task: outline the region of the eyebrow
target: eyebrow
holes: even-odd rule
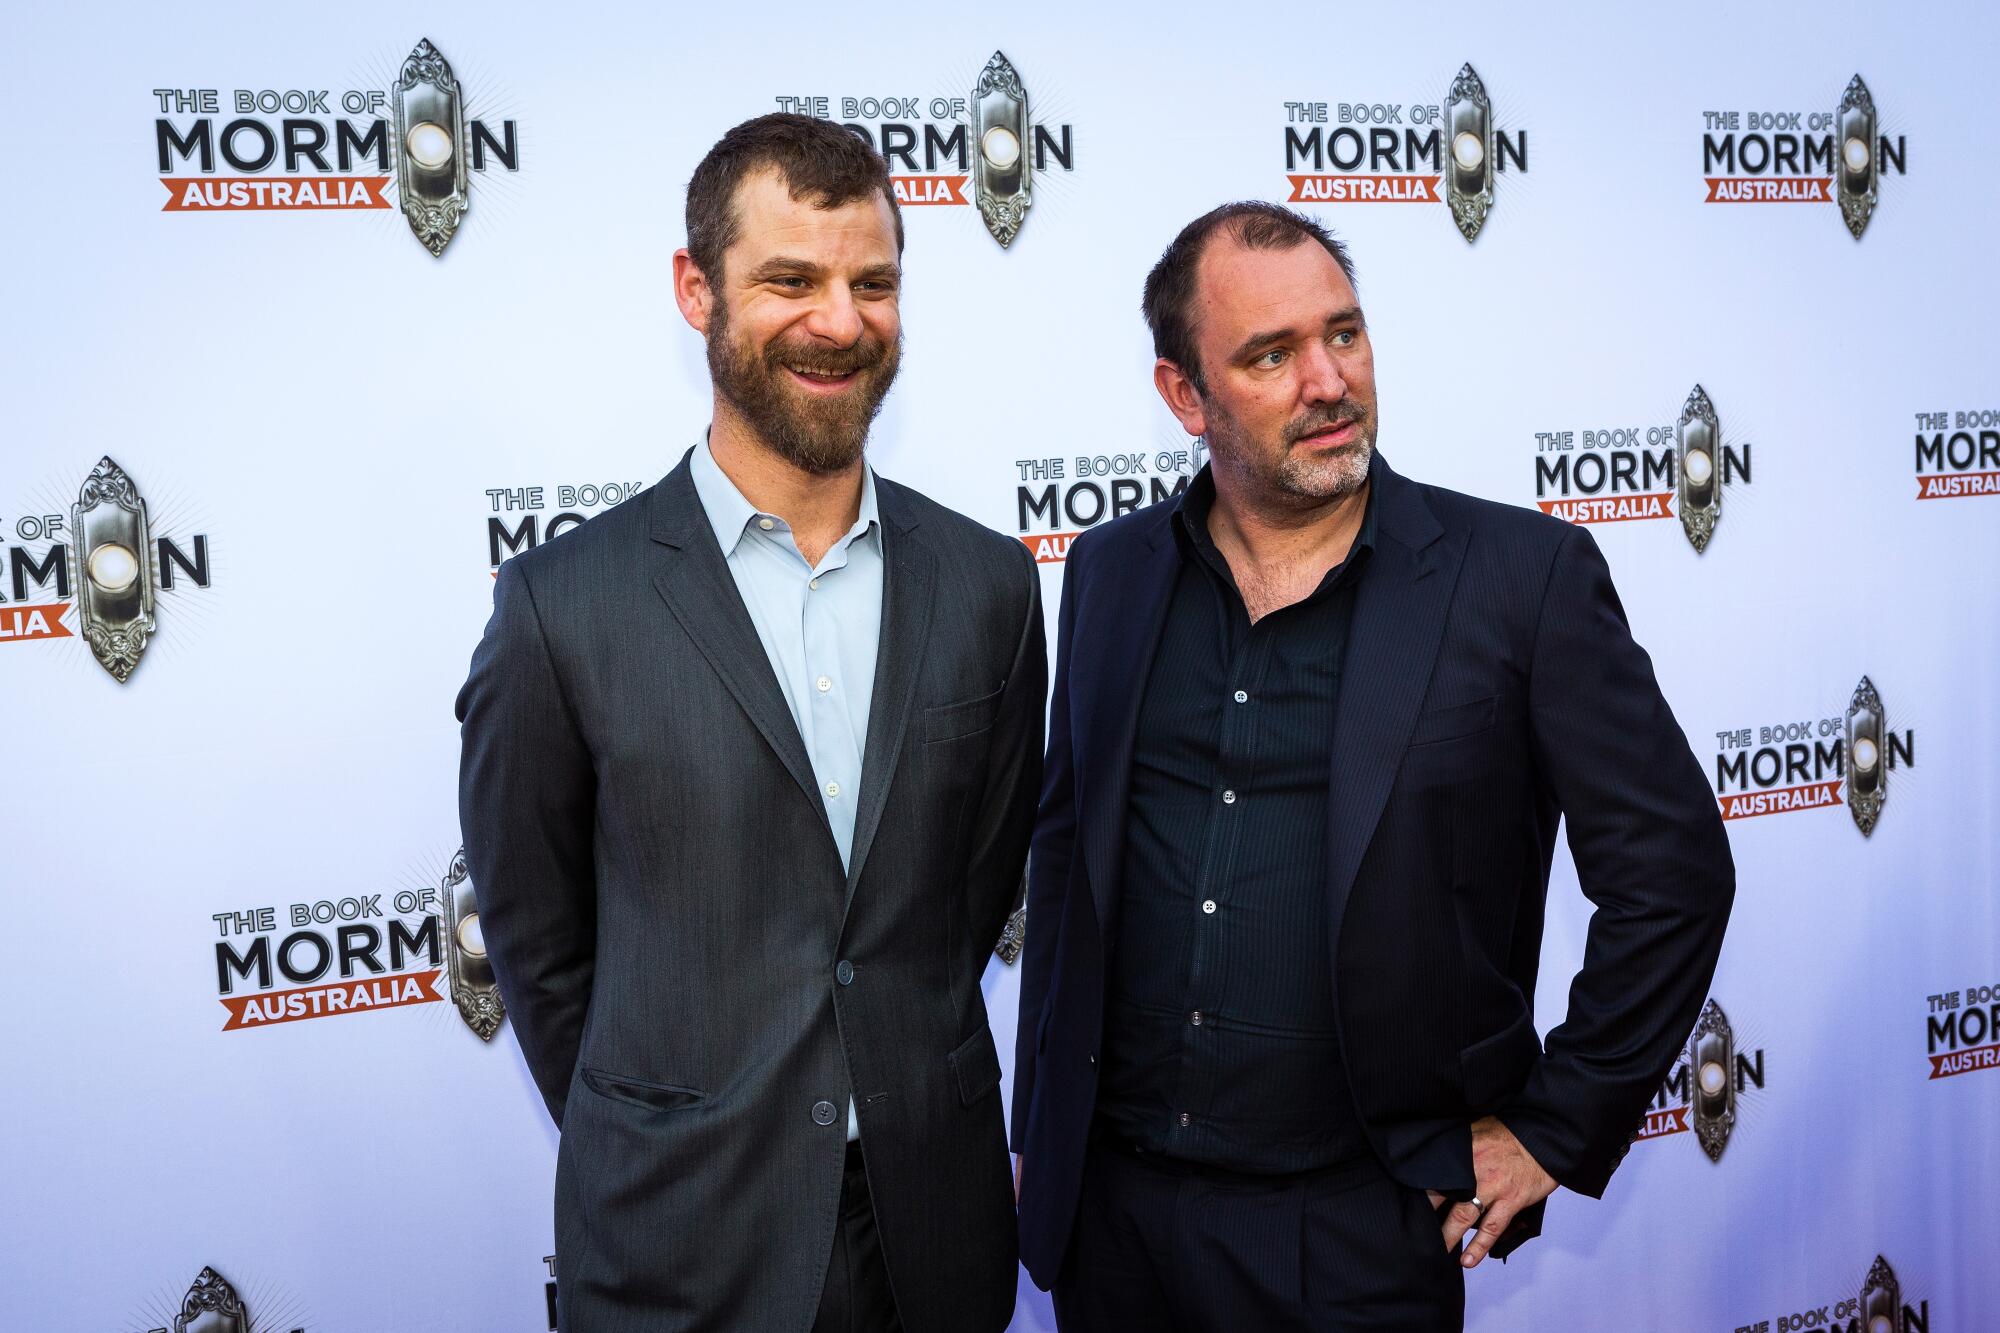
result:
[[[776,256],[762,263],[748,274],[748,280],[753,283],[763,282],[779,276],[794,275],[816,278],[825,277],[825,267],[807,259],[785,256]],[[867,266],[856,274],[856,280],[900,279],[900,266],[885,262]]]
[[[809,260],[781,255],[767,260],[758,266],[747,275],[750,281],[755,282],[786,274],[796,274],[804,276],[819,276],[823,271],[821,266]]]
[[[1298,337],[1296,330],[1285,329],[1255,333],[1240,343],[1232,356],[1232,360],[1241,361],[1252,359],[1268,348]],[[1366,327],[1360,307],[1351,305],[1336,311],[1327,318],[1323,328],[1330,331],[1343,323]]]

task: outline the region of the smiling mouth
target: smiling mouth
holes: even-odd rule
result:
[[[857,378],[859,371],[854,369],[838,371],[789,364],[784,367],[792,376],[808,384],[820,387],[837,387],[845,385]]]

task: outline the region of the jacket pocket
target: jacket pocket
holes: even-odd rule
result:
[[[982,732],[992,727],[997,715],[1004,690],[1004,685],[985,696],[923,709],[921,721],[921,736],[926,743],[943,742]]]
[[[1418,716],[1410,743],[1411,747],[1457,739],[1479,733],[1491,727],[1497,714],[1498,695],[1466,703],[1435,709]]]
[[[638,1079],[585,1066],[582,1071],[583,1080],[590,1089],[601,1096],[649,1110],[678,1110],[694,1106],[706,1100],[707,1094],[699,1089]]]
[[[969,1106],[999,1085],[1001,1073],[997,1052],[989,1028],[982,1028],[950,1053],[947,1058],[955,1073],[962,1103]]]

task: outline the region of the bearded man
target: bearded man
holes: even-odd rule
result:
[[[1399,477],[1379,454],[1373,344],[1345,248],[1311,220],[1272,203],[1228,204],[1187,225],[1153,269],[1143,298],[1157,353],[1153,385],[1187,432],[1207,439],[1211,462],[1180,496],[1078,537],[1066,565],[1044,792],[1031,860],[1014,1096],[1023,1258],[1069,1333],[1099,1330],[1447,1330],[1463,1326],[1463,1271],[1535,1234],[1553,1189],[1599,1195],[1697,1015],[1715,966],[1734,887],[1717,805],[1623,615],[1604,561],[1585,529]],[[1533,1017],[1544,903],[1559,818],[1565,820],[1582,890],[1597,906],[1566,1020],[1541,1041]]]
[[[902,226],[885,164],[861,138],[828,122],[774,114],[735,127],[706,155],[687,190],[687,247],[674,255],[675,298],[706,343],[714,400],[707,434],[657,486],[500,568],[492,616],[457,704],[462,727],[461,818],[482,933],[526,1062],[561,1132],[556,1179],[556,1262],[561,1326],[572,1333],[663,1333],[667,1330],[1000,1330],[1013,1311],[1016,1248],[995,1053],[979,983],[1020,879],[1037,789],[1046,664],[1036,570],[1025,548],[871,472],[863,446],[899,363]]]

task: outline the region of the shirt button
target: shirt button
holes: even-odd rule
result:
[[[829,1101],[822,1100],[815,1103],[812,1108],[811,1114],[814,1122],[822,1126],[831,1125],[835,1120],[837,1113],[835,1106]]]
[[[759,517],[758,522],[759,528],[766,531],[772,530],[775,525],[774,520],[768,517]]]
[[[851,985],[854,977],[854,968],[850,960],[842,959],[837,964],[835,971],[836,981],[843,986]]]
[[[1248,698],[1247,692],[1239,689],[1233,693],[1234,701],[1239,704],[1247,702]]]
[[[819,586],[819,578],[812,578],[809,583],[809,589],[813,590],[817,590]]]
[[[1189,1113],[1183,1112],[1178,1115],[1178,1123],[1180,1127],[1185,1128],[1189,1127],[1191,1123],[1191,1117]]]
[[[840,794],[840,785],[836,782],[828,782],[825,788],[826,795],[831,798],[837,798]]]
[[[1204,914],[1214,914],[1217,909],[1217,905],[1213,899],[1205,900],[1202,904],[1202,910]]]
[[[1193,1011],[1190,1017],[1191,1024],[1195,1026],[1201,1026],[1203,1019],[1203,1014],[1199,1011]]]
[[[1225,790],[1222,794],[1222,799],[1225,804],[1233,804],[1236,800],[1236,793],[1232,790]]]
[[[816,687],[822,693],[828,692],[832,687],[832,683],[829,677],[822,675],[817,678]]]

